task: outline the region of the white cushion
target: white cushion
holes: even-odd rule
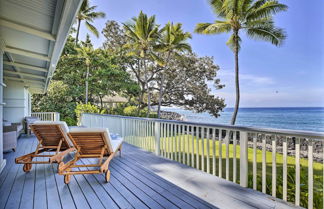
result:
[[[113,151],[116,152],[117,152],[118,147],[122,144],[123,140],[123,138],[119,137],[120,138],[111,141]]]
[[[70,133],[80,133],[84,132],[93,133],[103,133],[104,135],[104,140],[107,145],[110,152],[114,152],[117,151],[118,146],[122,143],[123,139],[121,138],[115,139],[117,140],[112,140],[110,136],[110,134],[108,128],[71,128]]]
[[[36,121],[32,124],[34,125],[38,125],[36,124],[43,125],[60,125],[60,126],[65,133],[68,133],[69,131],[69,129],[65,121]]]

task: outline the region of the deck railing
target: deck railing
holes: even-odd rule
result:
[[[56,112],[33,112],[32,111],[31,116],[36,117],[37,117],[42,121],[60,121],[60,113]]]
[[[323,177],[324,179],[323,158],[324,133],[314,132],[258,128],[250,127],[221,125],[213,124],[165,120],[96,114],[82,114],[82,125],[89,127],[107,127],[111,132],[121,134],[126,142],[140,147],[163,157],[168,158],[239,184],[244,187],[249,187],[300,206],[311,208],[323,208],[324,190]]]

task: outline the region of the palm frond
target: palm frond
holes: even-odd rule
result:
[[[270,27],[274,27],[274,23],[272,17],[263,17],[265,18],[260,18],[256,20],[253,20],[247,21],[242,25],[246,28],[255,27],[265,26]]]
[[[270,42],[275,45],[278,46],[282,45],[284,40],[285,40],[286,36],[285,32],[280,28],[265,26],[267,25],[264,26],[252,27],[248,29],[247,30],[247,35],[254,39],[267,41]]]
[[[251,5],[253,1],[254,0],[241,0],[239,3],[239,14],[242,16],[244,16],[244,13],[245,15],[249,7],[251,7]]]
[[[263,2],[265,3],[258,7],[256,7],[254,5],[254,9],[251,10],[247,13],[246,18],[248,20],[254,20],[260,18],[268,17],[272,15],[282,11],[285,11],[289,8],[284,4],[278,3],[278,1],[274,0]]]
[[[106,14],[103,12],[94,12],[87,14],[87,19],[94,19],[101,18],[105,18]]]
[[[222,9],[224,9],[223,5],[225,0],[209,0],[210,5],[211,5],[214,12],[218,17],[225,17],[226,15],[225,11]]]
[[[90,31],[98,38],[99,37],[99,33],[96,27],[87,21],[85,23],[86,26],[89,30]]]
[[[158,65],[162,66],[166,65],[165,64],[164,60],[159,56],[152,52],[152,53],[149,54],[149,55],[153,61],[154,60]]]
[[[214,23],[198,23],[196,26],[195,31],[196,33],[205,34],[218,34],[226,32],[230,32],[231,30],[231,25],[229,22],[223,21],[217,21]]]

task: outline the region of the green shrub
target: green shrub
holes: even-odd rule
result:
[[[105,110],[102,110],[102,111],[95,105],[93,105],[89,103],[88,104],[78,103],[76,107],[75,111],[77,118],[78,123],[76,124],[80,125],[81,123],[81,115],[84,113],[93,113],[104,114],[105,112]]]
[[[138,108],[135,106],[129,106],[125,108],[124,107],[123,114],[123,115],[127,116],[140,117],[147,117],[147,113],[148,109],[146,108],[140,110],[139,115],[138,112]],[[157,118],[157,113],[155,112],[150,112],[149,118]]]
[[[62,120],[60,121],[65,121],[66,122],[68,126],[73,126],[77,125],[77,122],[74,118],[70,117],[65,117],[60,119]]]
[[[123,114],[126,116],[137,116],[138,114],[137,115],[138,111],[138,108],[135,106],[129,106],[125,108],[124,107]]]

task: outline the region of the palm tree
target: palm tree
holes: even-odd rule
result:
[[[149,88],[148,79],[148,59],[156,61],[161,62],[161,59],[154,53],[153,48],[157,43],[157,41],[160,36],[159,26],[155,22],[155,16],[149,17],[141,11],[138,17],[132,18],[132,22],[124,24],[125,34],[130,40],[129,44],[126,44],[127,48],[131,49],[132,54],[134,54],[139,57],[141,61],[140,66],[142,66],[142,70],[144,74],[145,84],[145,88],[147,89],[148,99],[148,108],[147,117],[149,116],[150,110],[150,104],[151,96]],[[143,95],[141,95],[139,103],[142,103]]]
[[[216,14],[221,19],[216,21],[213,23],[199,23],[196,25],[195,32],[202,34],[209,34],[232,33],[227,43],[227,44],[234,53],[235,57],[235,77],[236,95],[235,106],[231,121],[232,126],[235,123],[239,106],[240,97],[239,80],[239,62],[238,55],[239,53],[241,40],[240,35],[240,31],[246,32],[247,36],[251,38],[267,41],[277,46],[280,46],[285,38],[286,38],[285,33],[282,29],[278,28],[274,25],[273,17],[272,16],[281,11],[286,11],[288,7],[286,5],[282,4],[275,0],[210,0],[210,4]]]
[[[86,72],[86,81],[85,86],[86,84],[85,97],[85,104],[88,104],[88,86],[89,74],[92,54],[94,53],[94,50],[91,44],[85,44],[85,46],[80,47],[76,49],[78,53],[77,56],[80,59],[84,60],[87,69]]]
[[[89,0],[83,0],[83,1],[77,16],[77,27],[75,43],[77,44],[78,43],[79,33],[80,31],[81,21],[85,21],[85,24],[89,31],[93,33],[96,37],[99,37],[99,33],[96,27],[92,24],[91,24],[95,19],[99,18],[103,18],[105,17],[105,13],[103,12],[97,12],[93,11],[98,7],[96,6],[90,6]]]
[[[175,24],[168,22],[164,27],[162,30],[162,35],[160,40],[160,44],[155,47],[155,50],[166,54],[165,62],[163,68],[160,84],[159,94],[158,107],[158,118],[160,118],[161,106],[162,99],[164,92],[163,87],[165,76],[164,71],[167,69],[170,59],[171,56],[174,55],[180,58],[181,56],[178,52],[190,51],[191,53],[191,47],[187,42],[188,39],[192,37],[190,33],[188,32],[183,32],[182,28],[182,24],[179,23]]]

